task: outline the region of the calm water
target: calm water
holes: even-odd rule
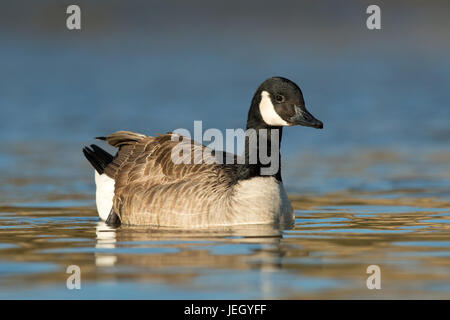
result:
[[[447,182],[450,171],[446,171],[443,179],[432,175],[435,169],[446,165],[450,155],[431,155],[426,167],[434,167],[430,172],[414,171],[403,177],[383,178],[393,164],[391,159],[394,152],[386,154],[372,152],[361,156],[358,163],[366,171],[374,171],[379,180],[372,180],[371,175],[366,173],[367,185],[362,185],[357,189],[351,186],[361,183],[361,177],[355,178],[362,168],[339,168],[347,178],[331,177],[319,180],[318,186],[325,181],[331,186],[329,192],[307,191],[302,183],[298,182],[298,189],[304,192],[300,195],[291,194],[295,209],[296,223],[292,230],[278,230],[268,226],[188,232],[189,231],[123,227],[116,229],[108,227],[98,219],[93,203],[93,188],[90,171],[79,174],[87,176],[79,181],[68,181],[53,171],[47,179],[42,173],[7,181],[10,185],[3,188],[6,194],[11,194],[10,205],[0,205],[0,298],[176,298],[326,298],[348,299],[363,298],[450,298],[450,194]],[[318,171],[339,167],[339,160],[332,157],[326,161],[300,157],[301,164],[290,163],[289,170],[306,164]],[[366,267],[374,264],[380,266],[382,274],[382,290],[368,290],[366,286]],[[80,266],[82,274],[82,290],[66,289],[66,268],[70,265]],[[13,200],[19,189],[42,202],[25,197],[26,201]],[[293,189],[295,174],[291,173],[288,185]],[[333,191],[337,185],[348,186],[347,190]],[[315,189],[311,176],[305,183]],[[87,192],[74,193],[77,188],[85,188]],[[72,175],[77,168],[72,167],[66,170]]]
[[[161,5],[147,10],[143,2],[135,9],[124,10],[115,0],[107,7],[85,3],[86,16],[83,32],[74,34],[61,29],[60,4],[49,0],[26,11],[16,2],[2,11],[0,70],[0,298],[159,298],[317,298],[324,299],[389,298],[450,298],[450,72],[447,10],[397,5],[385,10],[383,32],[367,33],[361,3],[344,10],[341,4],[313,4],[295,9],[298,0],[282,6],[272,4],[255,12],[253,5],[242,5],[239,10],[217,9],[204,2],[199,10],[193,5],[175,12]],[[184,231],[122,227],[114,230],[100,222],[95,211],[93,172],[81,152],[82,146],[93,142],[93,137],[124,129],[153,134],[180,128],[192,129],[194,120],[203,120],[203,128],[243,128],[252,93],[261,81],[270,76],[283,75],[301,84],[309,111],[325,123],[325,129],[289,128],[283,134],[283,179],[295,207],[296,223],[292,230],[277,230],[267,226],[190,232]],[[382,290],[368,290],[366,284],[368,265],[380,266]],[[68,265],[80,266],[82,290],[67,290]],[[283,20],[272,19],[275,11]]]
[[[188,232],[168,230],[129,228],[112,229],[98,221],[95,210],[89,207],[1,207],[0,249],[1,253],[0,272],[1,298],[222,298],[351,298],[450,298],[450,217],[449,202],[441,202],[428,198],[416,199],[403,192],[394,200],[391,195],[347,194],[301,199],[296,203],[296,224],[295,229],[281,232],[266,226],[256,226],[243,229]],[[373,264],[379,265],[382,273],[382,289],[378,291],[366,289],[366,267]],[[68,276],[65,272],[68,265],[78,265],[82,272],[82,290],[66,290],[65,283]]]

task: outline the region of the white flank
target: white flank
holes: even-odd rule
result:
[[[261,94],[261,101],[259,105],[259,110],[264,122],[269,125],[276,126],[289,126],[289,125],[286,121],[281,118],[275,110],[271,100],[270,95],[267,91],[263,91]]]
[[[95,171],[96,195],[96,204],[98,213],[101,219],[105,221],[107,219],[112,208],[113,203],[114,189],[115,183],[114,179],[110,178],[105,174],[99,174]]]
[[[239,204],[235,209],[239,211],[239,216],[245,220],[254,223],[263,223],[273,221],[280,218],[286,221],[293,219],[293,209],[285,191],[283,184],[276,181],[275,177],[255,177],[250,179],[239,182],[236,189],[236,194],[234,199]],[[256,212],[257,217],[254,216]]]

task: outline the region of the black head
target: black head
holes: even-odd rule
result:
[[[293,82],[285,78],[279,77],[273,77],[264,81],[259,87],[255,93],[249,113],[249,117],[247,127],[264,125],[269,127],[302,125],[322,129],[324,124],[318,120],[307,111],[302,93],[299,87]]]

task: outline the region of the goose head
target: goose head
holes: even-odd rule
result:
[[[279,77],[273,77],[264,81],[257,89],[252,100],[252,104],[250,108],[248,117],[247,128],[276,127],[300,125],[319,129],[323,129],[323,123],[312,115],[305,107],[305,103],[301,89],[293,82],[285,78]]]

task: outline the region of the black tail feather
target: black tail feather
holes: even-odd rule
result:
[[[99,174],[103,174],[105,169],[108,165],[110,163],[113,161],[113,156],[104,150],[99,147],[95,145],[91,145],[91,148],[87,147],[83,147],[83,153],[87,159]]]
[[[95,153],[99,156],[99,159],[105,167],[110,163],[113,161],[113,156],[107,152],[103,149],[94,144],[92,144],[91,147]]]

